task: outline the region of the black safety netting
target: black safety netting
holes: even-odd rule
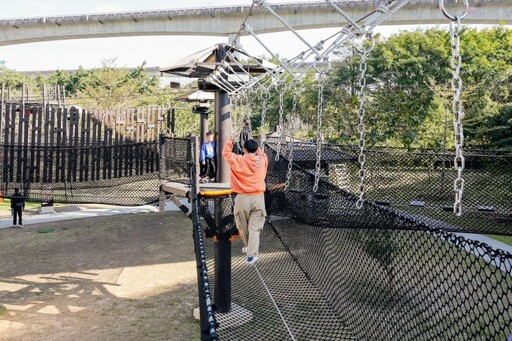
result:
[[[158,198],[160,157],[158,141],[139,143],[129,143],[120,145],[77,147],[48,147],[0,145],[1,175],[2,184],[0,188],[1,196],[8,197],[14,192],[14,188],[18,187],[28,201],[39,202],[82,203],[96,203],[120,205],[142,205],[156,202]],[[163,177],[188,177],[188,169],[190,160],[189,139],[168,139],[165,157],[166,167]]]
[[[367,229],[329,229],[301,223],[291,219],[283,219],[267,224],[261,237],[259,258],[255,267],[245,263],[245,256],[241,251],[242,244],[239,239],[232,244],[232,313],[215,315],[219,325],[217,331],[221,340],[291,340],[288,327],[295,340],[433,340],[446,339],[475,340],[505,340],[512,333],[512,256],[500,250],[495,250],[483,244],[439,230],[417,231]],[[210,282],[215,292],[214,244],[211,239],[206,244]],[[279,312],[274,305],[272,299],[276,302]]]
[[[275,144],[268,150],[270,161],[267,182],[270,187],[290,181],[286,190],[276,191],[273,203],[279,211],[288,210],[290,215],[311,224],[335,227],[394,228],[405,229],[438,228],[448,231],[512,235],[512,153],[465,151],[466,162],[463,174],[465,184],[462,200],[463,212],[461,217],[453,213],[454,195],[454,181],[457,173],[453,168],[453,153],[448,151],[426,150],[408,150],[397,148],[367,148],[366,153],[364,196],[366,203],[360,211],[355,207],[359,192],[360,184],[359,177],[358,148],[328,144],[321,149],[320,180],[318,191],[313,191],[316,157],[316,146],[307,144],[282,145],[279,160],[275,162],[276,148]],[[288,178],[288,159],[293,159],[293,167]]]
[[[230,313],[216,313],[220,340],[432,340],[436,339],[485,340],[505,340],[512,334],[512,255],[475,240],[457,235],[449,231],[478,231],[478,226],[464,229],[440,218],[418,213],[409,203],[409,195],[399,192],[399,183],[406,183],[427,193],[435,193],[431,186],[421,182],[425,169],[414,171],[415,160],[424,160],[429,154],[407,158],[405,151],[389,150],[378,151],[382,169],[369,167],[370,178],[388,172],[396,177],[385,187],[389,196],[381,196],[391,203],[367,202],[360,211],[355,209],[358,166],[346,164],[345,184],[333,180],[339,166],[322,165],[325,171],[317,192],[313,193],[314,173],[314,146],[304,145],[305,153],[294,147],[295,159],[287,189],[279,185],[287,181],[288,161],[281,156],[279,161],[275,160],[275,149],[267,148],[270,160],[267,181],[266,205],[272,221],[266,225],[261,237],[259,258],[255,266],[246,264],[239,238],[232,243],[232,307]],[[203,198],[202,203],[203,225],[206,230],[215,228],[224,232],[232,229],[231,198],[225,197],[212,199]],[[209,276],[215,294],[215,286],[224,285],[223,279],[216,280],[215,243],[211,238],[206,242]],[[500,181],[506,178],[506,170],[499,164],[510,162],[507,156],[501,161],[487,165],[492,172],[503,173]],[[325,160],[341,158],[338,146],[330,156],[329,146],[322,151]],[[348,163],[356,154],[356,150],[346,149],[343,158]],[[493,211],[477,211],[481,220]],[[502,206],[488,200],[487,204],[503,211]],[[494,183],[498,192],[506,195],[505,190]],[[220,228],[214,224],[223,217]],[[282,148],[283,156],[287,156],[287,148]],[[386,162],[392,163],[393,167],[385,168]],[[507,230],[490,229],[495,233]]]
[[[160,179],[170,181],[183,181],[190,184],[190,166],[193,158],[192,157],[191,143],[190,139],[180,138],[166,138],[168,137],[162,139],[161,149],[163,166],[160,173]]]

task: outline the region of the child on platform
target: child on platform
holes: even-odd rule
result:
[[[205,140],[202,145],[199,160],[201,164],[200,176],[202,182],[214,181],[216,175],[215,154],[216,144],[213,140],[213,133],[210,131],[208,131],[205,136]]]

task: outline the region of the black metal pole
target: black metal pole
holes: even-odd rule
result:
[[[170,115],[168,115],[168,126],[170,129],[170,136],[173,137],[175,136],[175,107],[173,106],[170,111]]]
[[[218,198],[215,204],[215,219],[218,229],[217,238],[214,244],[215,248],[215,302],[218,312],[229,312],[231,308],[231,243],[229,240],[229,234],[223,228],[221,222],[225,221],[224,217],[231,213],[228,207],[225,206],[229,204],[229,198]],[[215,125],[218,138],[216,142],[217,146],[217,182],[226,183],[230,184],[230,171],[229,166],[226,161],[222,158],[221,153],[223,147],[227,142],[231,135],[231,126],[230,103],[228,95],[225,91],[220,90],[215,92]],[[226,45],[219,45],[216,57],[216,61],[221,62],[225,55],[226,49]]]
[[[205,137],[207,131],[208,133],[209,126],[208,117],[208,113],[201,113],[200,116],[200,140],[202,144],[205,140]]]
[[[223,228],[220,224],[224,217],[228,213],[230,208],[228,206],[230,198],[216,198],[215,205],[215,219],[219,232],[214,244],[215,248],[215,303],[217,307],[217,312],[224,313],[231,311],[231,243],[229,239],[230,237],[227,231],[223,231]]]

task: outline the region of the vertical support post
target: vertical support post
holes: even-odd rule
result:
[[[230,171],[229,166],[225,160],[220,156],[223,146],[227,143],[231,136],[231,113],[230,100],[228,94],[223,90],[219,90],[215,92],[215,129],[218,134],[218,141],[216,141],[217,148],[216,152],[217,158],[217,182],[226,183],[230,183]],[[226,53],[227,45],[223,44],[220,44],[216,54],[216,62],[221,62],[224,58]]]
[[[224,230],[221,222],[225,221],[224,217],[230,213],[226,206],[230,203],[225,199],[217,199],[215,203],[215,219],[217,227],[217,238],[214,244],[215,252],[215,302],[218,312],[229,312],[231,308],[231,243],[229,239],[229,234]],[[227,93],[222,90],[215,91],[215,126],[218,133],[217,147],[216,154],[218,155],[217,160],[217,182],[226,183],[230,183],[230,167],[221,155],[222,148],[231,136],[231,124],[230,101]],[[226,45],[220,44],[216,56],[216,62],[220,62],[224,59],[226,50]]]
[[[159,168],[159,213],[165,213],[165,194],[162,188],[162,184],[165,180],[166,168],[166,148],[165,137],[162,132],[159,136],[159,157],[160,155]]]
[[[230,198],[216,198],[214,215],[218,230],[218,235],[214,243],[215,249],[215,303],[217,307],[217,312],[222,313],[228,313],[231,309],[231,243],[229,234],[224,231],[221,222],[225,216],[229,211],[229,202]]]
[[[0,105],[0,141],[2,141],[3,135],[3,122],[2,117],[5,111],[6,115],[7,114],[5,110],[6,107],[4,101],[5,103],[4,93],[5,95],[5,83],[2,83],[0,99],[1,100]]]
[[[218,134],[218,139],[216,142],[217,148],[216,146],[217,164],[217,182],[224,183],[230,183],[230,168],[226,161],[221,157],[222,147],[227,143],[231,136],[231,124],[230,101],[227,93],[223,91],[216,91],[215,96],[215,129]]]
[[[171,128],[171,137],[175,138],[175,132],[176,116],[175,107],[173,106],[171,110],[171,120],[170,124]]]
[[[194,177],[190,179],[194,184],[193,190],[194,189],[195,190],[194,195],[196,196],[198,195],[200,191],[199,178],[200,170],[199,155],[200,149],[199,140],[197,136],[193,135],[191,137],[191,143],[194,143],[195,147],[193,151],[192,157],[193,163],[193,167],[195,167],[195,172]]]
[[[202,144],[205,140],[205,136],[207,131],[208,131],[209,127],[208,117],[208,113],[201,113],[200,116],[200,141]]]

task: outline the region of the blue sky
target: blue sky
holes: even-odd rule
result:
[[[0,48],[0,60],[4,60],[7,67],[21,71],[37,70],[75,69],[80,66],[91,68],[101,66],[102,60],[117,58],[117,65],[131,67],[139,65],[146,60],[147,66],[162,66],[219,42],[227,42],[227,38],[215,37],[165,36],[125,37],[70,40],[13,45]],[[90,0],[86,1],[68,0],[0,0],[0,19],[50,16],[68,14],[78,14],[176,8],[250,4],[252,0]],[[305,48],[294,38],[290,39],[290,32],[262,35],[266,44],[281,56],[293,57]],[[314,44],[322,38],[332,34],[335,29],[307,31],[303,32],[307,40]],[[244,47],[254,55],[262,55],[265,51],[251,37],[240,40]],[[385,34],[398,31],[396,27],[386,27],[381,32]],[[271,3],[280,2],[272,0]]]

